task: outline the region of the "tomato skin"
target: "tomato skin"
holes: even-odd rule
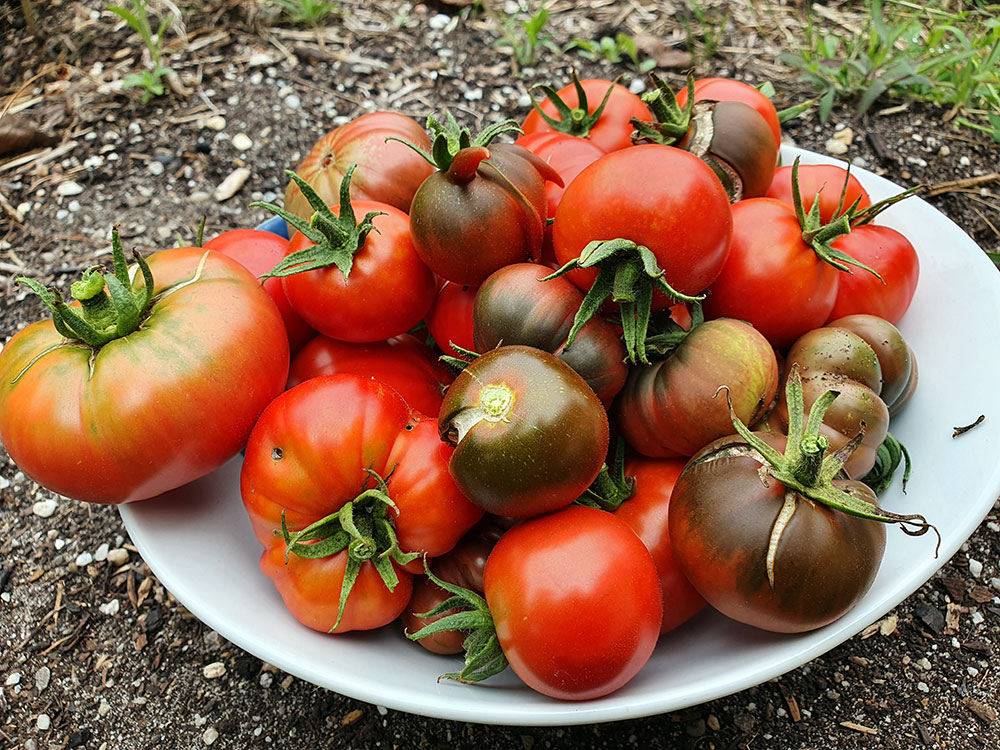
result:
[[[631,136],[633,129],[630,120],[633,116],[644,121],[652,118],[650,111],[638,96],[619,84],[604,79],[585,79],[580,82],[586,95],[588,112],[592,113],[600,106],[610,86],[612,91],[600,118],[584,137],[604,152],[619,150],[632,146]],[[542,118],[534,107],[522,123],[522,131],[526,136],[538,133],[556,132]],[[559,90],[558,95],[570,109],[578,108],[579,100],[574,84],[570,84]],[[544,112],[551,117],[559,119],[558,112],[550,100],[546,99],[538,104]]]
[[[913,394],[918,378],[916,357],[898,329],[889,321],[873,315],[857,314],[839,318],[828,323],[826,327],[844,329],[858,336],[871,346],[878,360],[881,371],[881,387],[879,394],[893,416],[901,409]]]
[[[812,248],[802,240],[802,232],[793,208],[773,198],[746,199],[732,206],[734,228],[732,247],[724,267],[710,289],[710,294],[703,304],[706,318],[727,317],[747,321],[765,336],[776,349],[784,349],[805,332],[821,326],[827,320],[835,302],[840,271],[819,259]]]
[[[236,229],[221,233],[204,244],[204,248],[215,250],[239,262],[258,278],[272,269],[287,253],[288,241],[273,232],[253,229]],[[283,290],[280,279],[271,277],[260,283],[278,307],[285,325],[291,354],[296,353],[315,335],[315,331],[291,307]]]
[[[433,167],[418,154],[402,143],[385,140],[390,136],[401,138],[427,151],[432,147],[424,128],[411,118],[396,112],[387,111],[367,113],[329,132],[318,141],[295,171],[331,206],[339,205],[339,189],[344,176],[352,164],[358,164],[351,182],[351,200],[367,200],[386,203],[408,213],[414,193],[425,178],[433,172]],[[293,180],[286,189],[284,205],[291,213],[309,221],[314,211]]]
[[[55,493],[90,502],[121,503],[153,497],[212,472],[240,450],[261,411],[281,390],[287,372],[288,342],[281,316],[272,301],[249,272],[235,260],[203,248],[176,248],[153,254],[148,260],[158,295],[140,329],[95,351],[84,345],[59,346],[64,340],[50,320],[38,321],[17,333],[0,351],[0,436],[12,460],[30,477]],[[142,288],[142,276],[137,274],[136,289]]]
[[[845,210],[859,200],[858,208],[864,208],[871,205],[870,197],[859,181],[844,168],[834,165],[798,165],[798,177],[800,193],[804,210],[808,214],[818,197],[820,205],[820,219],[824,225],[834,220],[846,179],[847,187],[843,204]],[[792,187],[792,166],[777,167],[766,196],[782,201],[790,206],[794,206]]]
[[[862,269],[852,269],[852,273],[840,276],[837,296],[829,318],[834,319],[856,314],[870,314],[884,319],[891,323],[897,323],[907,311],[914,295],[919,278],[919,260],[913,245],[897,230],[882,225],[866,224],[852,228],[851,233],[836,240],[832,246],[877,271],[885,283]]]
[[[410,213],[410,226],[416,251],[427,266],[442,278],[462,285],[477,286],[488,276],[502,266],[539,257],[544,234],[546,202],[545,177],[549,172],[547,165],[526,149],[509,144],[492,144],[489,149],[464,149],[456,155],[449,170],[436,172],[423,183],[414,197]],[[476,161],[481,159],[471,176],[458,166],[465,160]]]
[[[372,211],[385,212],[373,220],[375,229],[367,236],[363,247],[356,255],[348,279],[335,265],[282,277],[283,289],[292,307],[314,328],[328,337],[351,342],[381,341],[406,332],[421,320],[432,304],[437,287],[433,273],[422,263],[414,248],[406,214],[386,204],[366,201],[354,201],[351,206],[359,218]],[[312,241],[297,231],[289,243],[289,255],[313,245]]]
[[[291,388],[313,377],[337,373],[349,373],[378,380],[394,389],[411,408],[426,415],[435,416],[439,410],[444,390],[454,379],[451,371],[438,360],[431,349],[409,334],[404,334],[383,342],[363,343],[351,343],[339,341],[321,335],[314,338],[292,360],[286,388]]]
[[[371,563],[363,563],[346,603],[342,619],[334,630],[338,615],[340,592],[347,563],[346,550],[325,558],[308,559],[292,554],[285,560],[285,545],[279,536],[267,544],[259,562],[261,571],[272,580],[291,614],[300,622],[308,627],[322,632],[343,633],[355,630],[371,630],[390,623],[400,615],[410,598],[413,586],[412,575],[401,569],[397,571],[399,581],[391,593]]]
[[[484,576],[484,590],[502,649],[515,673],[532,689],[552,697],[567,700],[586,700],[609,694],[629,681],[649,659],[659,634],[662,611],[656,567],[644,545],[626,523],[611,514],[591,508],[574,506],[515,526],[500,539],[487,561]]]
[[[572,502],[594,481],[606,457],[609,439],[608,419],[601,402],[578,374],[552,354],[526,346],[504,346],[481,355],[460,374],[445,395],[438,421],[442,438],[456,445],[450,464],[451,473],[460,489],[470,500],[488,512],[511,517],[526,517],[555,510]],[[487,415],[491,403],[507,398],[502,410]]]
[[[560,265],[578,257],[587,244],[594,240],[629,239],[650,249],[665,272],[663,277],[675,290],[687,294],[699,294],[715,280],[726,262],[733,233],[733,223],[728,196],[710,167],[690,153],[669,146],[646,144],[607,154],[583,170],[566,189],[553,223],[553,240],[556,259]],[[596,277],[596,270],[574,270],[567,275],[580,289],[589,289]],[[657,291],[653,301],[653,309],[663,309],[674,302]]]
[[[755,87],[737,80],[721,78],[705,78],[694,81],[695,101],[709,100],[742,102],[754,108],[767,122],[777,144],[781,143],[780,123],[776,109],[770,100]],[[682,107],[687,103],[687,88],[682,86],[676,95],[678,104]]]
[[[778,543],[774,563],[774,587],[769,584],[766,561],[772,529],[785,500],[786,487],[772,477],[765,485],[758,471],[765,461],[734,448],[747,445],[736,435],[710,444],[689,463],[677,481],[671,499],[669,533],[678,564],[693,585],[710,604],[724,614],[743,623],[774,632],[798,633],[824,626],[845,614],[864,596],[875,578],[885,549],[885,524],[852,517],[796,495],[794,512]],[[875,503],[875,493],[859,482],[834,479],[834,485]],[[778,450],[784,450],[784,438],[770,433],[756,433]]]
[[[677,565],[668,531],[669,506],[672,490],[686,463],[683,459],[653,459],[632,455],[625,461],[625,474],[635,479],[635,493],[614,512],[616,516],[627,523],[650,552],[656,567],[660,583],[663,611],[663,616],[660,631],[661,635],[680,626],[704,608],[706,602],[690,583]]]
[[[753,423],[765,414],[774,399],[778,384],[779,372],[774,354],[766,339],[748,324],[732,319],[718,319],[697,325],[669,357],[649,366],[633,368],[615,406],[616,423],[626,441],[640,453],[653,457],[690,456],[712,441],[732,433],[732,422],[725,397],[715,395],[720,387],[728,385],[735,413],[746,423]]]
[[[552,273],[550,268],[537,264],[526,263],[507,266],[495,272],[481,286],[476,296],[473,314],[475,351],[485,352],[502,345],[523,345],[535,347],[554,354],[580,374],[605,405],[609,404],[624,384],[628,369],[624,362],[625,349],[614,327],[598,316],[591,318],[581,329],[570,348],[565,346],[576,313],[583,299],[583,294],[567,279],[560,277],[543,282],[539,280]]]
[[[425,320],[429,331],[439,349],[449,355],[460,356],[459,352],[451,347],[449,341],[469,351],[475,350],[473,334],[473,310],[475,298],[478,287],[461,285],[446,281],[439,290],[434,303]]]

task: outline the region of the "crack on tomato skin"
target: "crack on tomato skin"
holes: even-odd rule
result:
[[[796,493],[792,491],[786,491],[784,498],[784,502],[772,528],[766,558],[766,567],[769,584],[773,593],[775,584],[774,566],[778,547],[784,532],[791,520],[797,507]]]
[[[46,355],[61,348],[72,348],[89,349],[94,352],[91,346],[69,339],[64,339],[60,342],[52,345],[46,348],[31,358],[9,383],[12,386],[16,385],[32,366],[39,361]],[[93,370],[91,367],[91,375]]]

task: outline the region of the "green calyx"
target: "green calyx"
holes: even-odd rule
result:
[[[450,679],[469,684],[479,682],[504,671],[509,666],[499,642],[490,610],[484,598],[472,591],[441,580],[432,573],[425,560],[425,572],[429,579],[452,596],[430,611],[416,615],[425,618],[432,617],[454,609],[461,610],[433,622],[414,633],[406,633],[408,639],[417,640],[444,631],[459,630],[470,631],[463,644],[465,663],[461,672],[442,674],[440,679]]]
[[[620,238],[590,242],[577,257],[541,281],[553,279],[575,269],[599,268],[598,276],[582,302],[567,338],[566,349],[570,347],[581,329],[609,297],[619,304],[627,354],[629,363],[649,363],[645,343],[650,321],[653,290],[657,289],[678,301],[699,302],[704,296],[691,296],[675,291],[663,277],[664,273],[651,250],[630,240]]]
[[[250,203],[251,207],[262,207],[281,217],[311,241],[312,245],[285,257],[260,279],[282,277],[335,265],[347,280],[353,265],[354,256],[363,248],[368,235],[374,228],[373,219],[385,213],[377,211],[367,213],[359,224],[352,206],[350,196],[350,182],[357,164],[353,164],[345,174],[339,189],[340,207],[339,216],[334,213],[325,202],[308,183],[292,171],[286,170],[285,174],[296,183],[314,211],[312,218],[307,221],[273,204],[262,202]]]
[[[688,97],[684,107],[680,106],[671,87],[657,75],[651,73],[651,79],[655,87],[641,96],[642,100],[654,115],[655,121],[642,121],[634,117],[630,121],[634,128],[633,141],[637,143],[656,143],[673,146],[686,136],[690,127],[695,101],[693,76],[689,75],[686,84]]]
[[[374,471],[366,469],[366,473],[377,485],[373,488],[363,488],[360,494],[337,511],[296,532],[290,532],[286,524],[284,510],[282,514],[282,529],[274,533],[281,536],[286,545],[286,560],[293,554],[301,558],[312,559],[327,557],[347,549],[348,558],[340,594],[338,616],[331,632],[337,628],[342,618],[346,604],[363,564],[369,562],[374,566],[389,591],[393,591],[399,581],[393,562],[403,566],[420,556],[417,552],[406,553],[400,549],[389,509],[399,510],[388,494],[388,476],[384,479]]]
[[[536,101],[532,101],[532,106],[545,123],[555,131],[581,137],[588,135],[603,113],[617,80],[610,85],[600,105],[591,114],[587,96],[575,70],[572,73],[572,81],[577,97],[578,106],[571,108],[551,85],[541,84],[534,87],[542,90],[546,97],[554,106],[559,117],[555,118],[545,113]]]
[[[616,446],[615,456],[610,467],[606,462],[602,467],[597,477],[591,485],[574,503],[614,513],[626,501],[633,496],[636,486],[636,481],[634,477],[626,476],[624,467],[625,441],[619,436]]]
[[[656,332],[646,336],[645,343],[647,354],[652,353],[661,359],[668,358],[695,329],[704,322],[704,315],[702,306],[700,302],[693,302],[690,306],[691,324],[689,328],[685,329],[671,318],[669,311],[663,311],[651,316],[650,328]]]
[[[523,133],[517,122],[511,119],[489,125],[474,137],[469,129],[461,127],[450,112],[446,110],[444,123],[429,115],[425,126],[431,135],[432,148],[430,153],[403,139],[392,136],[386,139],[398,141],[409,147],[438,169],[444,171],[449,169],[455,156],[464,149],[472,147],[487,147],[501,134],[509,132]]]
[[[108,273],[100,265],[86,270],[80,279],[71,285],[71,296],[81,304],[78,308],[67,305],[58,291],[44,287],[36,281],[23,277],[15,279],[40,297],[52,313],[54,326],[59,333],[68,339],[80,341],[94,348],[98,348],[116,339],[127,336],[138,329],[152,302],[154,284],[152,274],[146,261],[137,251],[133,255],[145,283],[140,291],[133,288],[117,226],[112,231],[112,242],[114,273]]]
[[[935,527],[920,514],[900,515],[884,510],[863,497],[849,493],[835,486],[832,481],[841,475],[841,471],[848,458],[861,443],[864,433],[863,429],[838,451],[827,454],[828,442],[820,433],[823,417],[839,394],[835,391],[827,391],[813,403],[806,421],[802,384],[797,364],[793,364],[788,376],[785,395],[788,407],[788,428],[786,449],[784,455],[752,432],[734,413],[728,388],[724,387],[734,428],[750,447],[767,462],[761,472],[780,482],[789,493],[796,493],[808,499],[849,515],[885,523],[898,523],[906,534],[918,536],[933,530],[941,538]],[[787,522],[781,514],[772,531],[771,549],[775,549]]]

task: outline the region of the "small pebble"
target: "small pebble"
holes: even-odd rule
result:
[[[226,119],[220,115],[215,115],[205,120],[204,126],[209,129],[219,132],[226,128]]]
[[[212,745],[219,737],[219,733],[214,727],[210,727],[206,729],[202,737],[202,740],[205,745],[208,746]]]
[[[983,563],[979,561],[969,557],[969,571],[974,577],[978,578],[982,575],[983,569]]]
[[[428,24],[432,30],[441,30],[447,27],[451,20],[450,16],[443,14],[436,14],[429,19]]]
[[[118,566],[126,564],[129,560],[129,551],[123,548],[111,549],[107,554],[107,560],[114,565]]]
[[[979,671],[976,667],[972,666],[968,666],[970,667],[967,667],[967,671],[970,676],[975,677],[979,675]]]
[[[165,170],[165,165],[161,162],[153,160],[149,162],[147,166],[147,170],[154,176],[158,176],[163,174]]]
[[[57,501],[50,499],[35,502],[32,507],[33,514],[42,518],[48,518],[52,516],[55,511],[57,506]]]
[[[109,552],[109,545],[106,543],[102,543],[96,550],[94,554],[94,560],[98,562],[102,562],[106,560],[108,556]]]
[[[299,97],[295,94],[291,94],[285,98],[284,103],[286,108],[294,110],[298,110],[301,106],[301,101]]]
[[[250,176],[251,172],[248,168],[242,167],[235,170],[221,183],[216,188],[214,194],[216,201],[223,202],[235,195],[240,189]]]
[[[114,616],[118,614],[120,610],[120,601],[116,598],[98,607],[103,614]]]
[[[257,52],[251,55],[248,63],[249,67],[261,67],[269,65],[273,62],[272,58],[266,53]]]
[[[36,726],[38,730],[42,731],[46,731],[50,728],[51,724],[51,720],[48,715],[43,713],[38,716],[36,722]]]
[[[21,678],[21,674],[18,672],[14,672],[9,675],[6,679],[5,684],[6,686],[10,686],[19,685]]]
[[[972,614],[972,620],[973,624],[978,625],[984,622],[985,618],[980,611],[974,611]]]
[[[84,191],[83,187],[76,182],[71,180],[60,183],[57,187],[56,191],[58,195],[67,197],[79,195]]]
[[[205,666],[203,670],[203,674],[206,679],[214,679],[223,676],[226,672],[226,667],[224,663],[220,662],[214,662]]]
[[[479,87],[467,90],[464,93],[464,98],[469,101],[477,101],[483,99],[483,89]]]
[[[76,200],[71,200],[67,205],[67,209],[72,213],[78,212],[81,208],[81,204]]]
[[[710,714],[707,719],[706,723],[709,729],[713,731],[719,731],[721,726],[718,718],[714,714]]]
[[[33,206],[31,202],[28,201],[20,203],[17,207],[17,212],[24,215],[30,212]]]
[[[103,717],[107,715],[111,711],[111,707],[106,699],[102,698],[100,705],[98,709],[98,714]]]
[[[527,93],[523,93],[518,97],[517,104],[518,108],[524,108],[531,107],[532,103],[532,97]]]
[[[968,156],[962,156],[959,160],[959,164],[962,166],[966,166],[966,167],[971,165],[971,161]]]
[[[646,83],[642,79],[637,77],[632,80],[628,87],[630,92],[637,95],[641,94],[647,89]]]
[[[36,689],[40,692],[44,691],[49,686],[51,678],[51,672],[50,668],[46,666],[41,666],[36,672],[34,676],[35,684]]]
[[[830,138],[832,139],[827,140],[825,144],[825,148],[827,152],[833,155],[842,155],[848,152],[848,145],[841,141]]]
[[[233,137],[232,142],[233,147],[241,151],[248,150],[254,146],[252,139],[244,133],[238,133]]]
[[[85,567],[93,562],[93,556],[88,552],[83,552],[77,556],[75,562],[77,566],[81,568]]]
[[[56,219],[60,221],[65,219],[69,217],[70,213],[67,209],[61,209],[56,212]]]
[[[57,551],[62,550],[66,543],[64,539],[59,538],[54,541],[54,546]]]
[[[197,191],[192,193],[189,197],[189,201],[194,204],[198,204],[206,202],[211,200],[212,196],[210,193],[203,191]]]
[[[951,149],[946,145],[942,145],[938,151],[938,155],[944,157],[951,155]]]
[[[259,679],[259,683],[262,687],[267,688],[271,686],[273,682],[273,676],[270,672],[265,672],[260,675]]]
[[[389,710],[385,707],[377,704],[376,709],[380,715],[384,716],[387,715],[388,711]]]
[[[925,682],[921,681],[917,683],[917,689],[925,693],[929,693],[930,689],[928,685]]]

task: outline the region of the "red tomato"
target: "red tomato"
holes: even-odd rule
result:
[[[444,390],[454,378],[449,369],[438,361],[432,350],[410,335],[404,334],[382,342],[355,344],[319,336],[310,341],[292,361],[287,386],[291,388],[313,377],[338,373],[349,373],[376,380],[394,389],[411,408],[431,417],[437,415]]]
[[[899,232],[889,227],[872,224],[865,224],[852,228],[851,233],[836,240],[833,246],[877,271],[885,283],[862,269],[853,269],[853,273],[840,275],[837,295],[829,320],[855,314],[872,314],[895,324],[901,319],[910,305],[919,279],[919,260],[913,245]]]
[[[812,247],[803,241],[803,232],[792,207],[773,198],[757,198],[738,202],[731,207],[734,226],[732,248],[727,261],[703,305],[706,318],[728,317],[749,322],[778,349],[784,349],[804,333],[820,326],[828,319],[836,298],[840,271],[820,259]]]
[[[662,610],[659,579],[650,553],[626,523],[613,515],[593,508],[572,506],[561,511],[524,522],[502,536],[487,560],[484,576],[484,590],[502,650],[516,674],[532,689],[558,699],[585,700],[607,695],[627,683],[648,660],[659,636]]]
[[[572,111],[571,122],[564,124],[562,132],[586,138],[603,151],[608,152],[632,146],[631,135],[633,128],[629,119],[635,117],[641,120],[649,120],[653,116],[640,98],[621,85],[602,79],[586,79],[579,82],[585,94],[586,112],[580,106],[580,98],[574,83],[558,91],[558,95]],[[533,109],[525,118],[522,128],[525,135],[536,133],[559,132],[542,118],[537,110]],[[586,114],[593,114],[604,100],[609,88],[611,92],[600,118],[589,128],[576,125],[586,119]],[[559,121],[558,111],[551,100],[546,99],[539,104],[543,113]]]
[[[663,616],[660,633],[665,633],[683,624],[705,606],[705,602],[680,570],[675,559],[668,532],[668,518],[670,499],[674,484],[686,464],[686,460],[672,459],[652,459],[633,455],[625,463],[625,473],[635,479],[635,493],[620,506],[615,515],[627,523],[639,537],[651,554],[659,577],[663,607]]]
[[[577,257],[592,240],[628,239],[651,249],[664,272],[663,279],[681,294],[698,294],[716,279],[728,256],[733,227],[728,196],[710,167],[692,154],[669,146],[648,144],[609,153],[583,170],[565,191],[552,227],[556,258],[561,265]],[[596,277],[594,269],[571,271],[568,276],[581,289],[589,289]],[[673,301],[658,292],[654,297],[653,309],[664,309]]]
[[[478,287],[461,285],[446,281],[438,292],[436,299],[425,320],[427,327],[439,349],[449,355],[458,355],[458,352],[450,347],[449,343],[452,342],[467,350],[474,350],[473,329],[473,310],[475,298]]]
[[[165,250],[148,258],[153,282],[147,312],[135,320],[137,328],[94,347],[70,339],[49,320],[39,321],[18,332],[0,351],[0,438],[11,458],[25,474],[55,493],[90,502],[119,503],[149,498],[188,483],[218,468],[241,449],[261,411],[282,389],[288,366],[288,341],[279,311],[254,277],[237,262],[215,251],[190,247]],[[106,283],[100,274],[89,275],[97,290],[89,302],[100,304]],[[137,273],[132,289],[137,293],[145,288],[142,273]],[[116,249],[116,265],[126,270],[124,254]]]
[[[781,143],[780,123],[776,109],[770,99],[753,86],[733,79],[717,78],[707,78],[694,81],[695,101],[711,100],[720,101],[734,101],[741,102],[750,106],[760,113],[766,120],[774,136],[777,144]],[[687,103],[687,88],[682,86],[676,95],[678,105],[682,107]]]
[[[241,495],[257,539],[266,547],[261,566],[273,579],[295,618],[319,630],[334,630],[344,569],[335,557],[353,555],[362,572],[393,551],[385,533],[367,532],[366,547],[355,550],[354,543],[330,556],[306,559],[280,537],[284,524],[292,534],[332,516],[349,503],[354,503],[354,522],[363,535],[378,519],[378,511],[389,521],[402,553],[424,553],[430,556],[446,553],[483,514],[460,493],[447,471],[452,449],[436,439],[437,422],[416,417],[393,390],[372,380],[344,374],[316,377],[282,394],[266,408],[249,439],[241,475]],[[391,620],[398,616],[408,599],[412,563],[395,554],[389,558],[405,593],[397,599],[393,589]],[[312,593],[323,587],[333,603],[321,614],[310,608],[317,595],[303,593],[303,587]],[[365,595],[352,590],[347,600],[362,599],[356,606],[366,612]],[[368,497],[376,489],[386,495],[396,506]],[[334,632],[350,630],[350,621],[341,621]],[[382,591],[372,605],[381,611]],[[361,523],[366,512],[372,520]],[[272,548],[279,543],[280,555]],[[385,483],[380,486],[373,473]]]
[[[843,202],[844,211],[859,200],[858,209],[871,205],[871,200],[859,181],[844,168],[834,165],[800,165],[798,169],[799,188],[804,210],[809,213],[818,195],[820,203],[820,219],[824,225],[834,220],[846,179],[847,187]],[[770,187],[765,196],[777,199],[793,207],[794,201],[792,190],[792,166],[784,166],[777,169]]]
[[[371,212],[384,212],[373,219],[374,230],[367,235],[363,246],[354,257],[353,267],[348,278],[334,265],[282,277],[282,285],[291,305],[315,330],[338,340],[356,342],[380,341],[406,332],[423,318],[433,301],[436,290],[435,278],[416,253],[410,234],[407,214],[386,204],[367,201],[352,201],[351,205],[358,216]],[[297,231],[289,243],[289,255],[315,244]],[[339,215],[339,208],[333,207],[333,213]]]
[[[268,272],[287,254],[289,241],[272,232],[252,229],[237,229],[224,232],[203,244],[205,248],[218,251],[237,261],[259,278]],[[296,313],[287,300],[279,278],[268,278],[261,284],[274,301],[284,321],[289,341],[290,350],[293,354],[301,349],[306,342],[315,335],[315,331]]]
[[[351,186],[351,197],[355,200],[368,200],[386,203],[406,212],[418,187],[434,169],[417,153],[401,142],[386,139],[391,136],[404,139],[425,150],[430,150],[431,144],[422,126],[407,116],[391,111],[364,114],[324,135],[315,145],[296,170],[297,174],[313,187],[328,205],[337,205],[340,186],[344,176],[353,163],[358,165]],[[296,184],[291,181],[286,190],[284,206],[287,210],[307,220],[313,215],[314,211]]]

